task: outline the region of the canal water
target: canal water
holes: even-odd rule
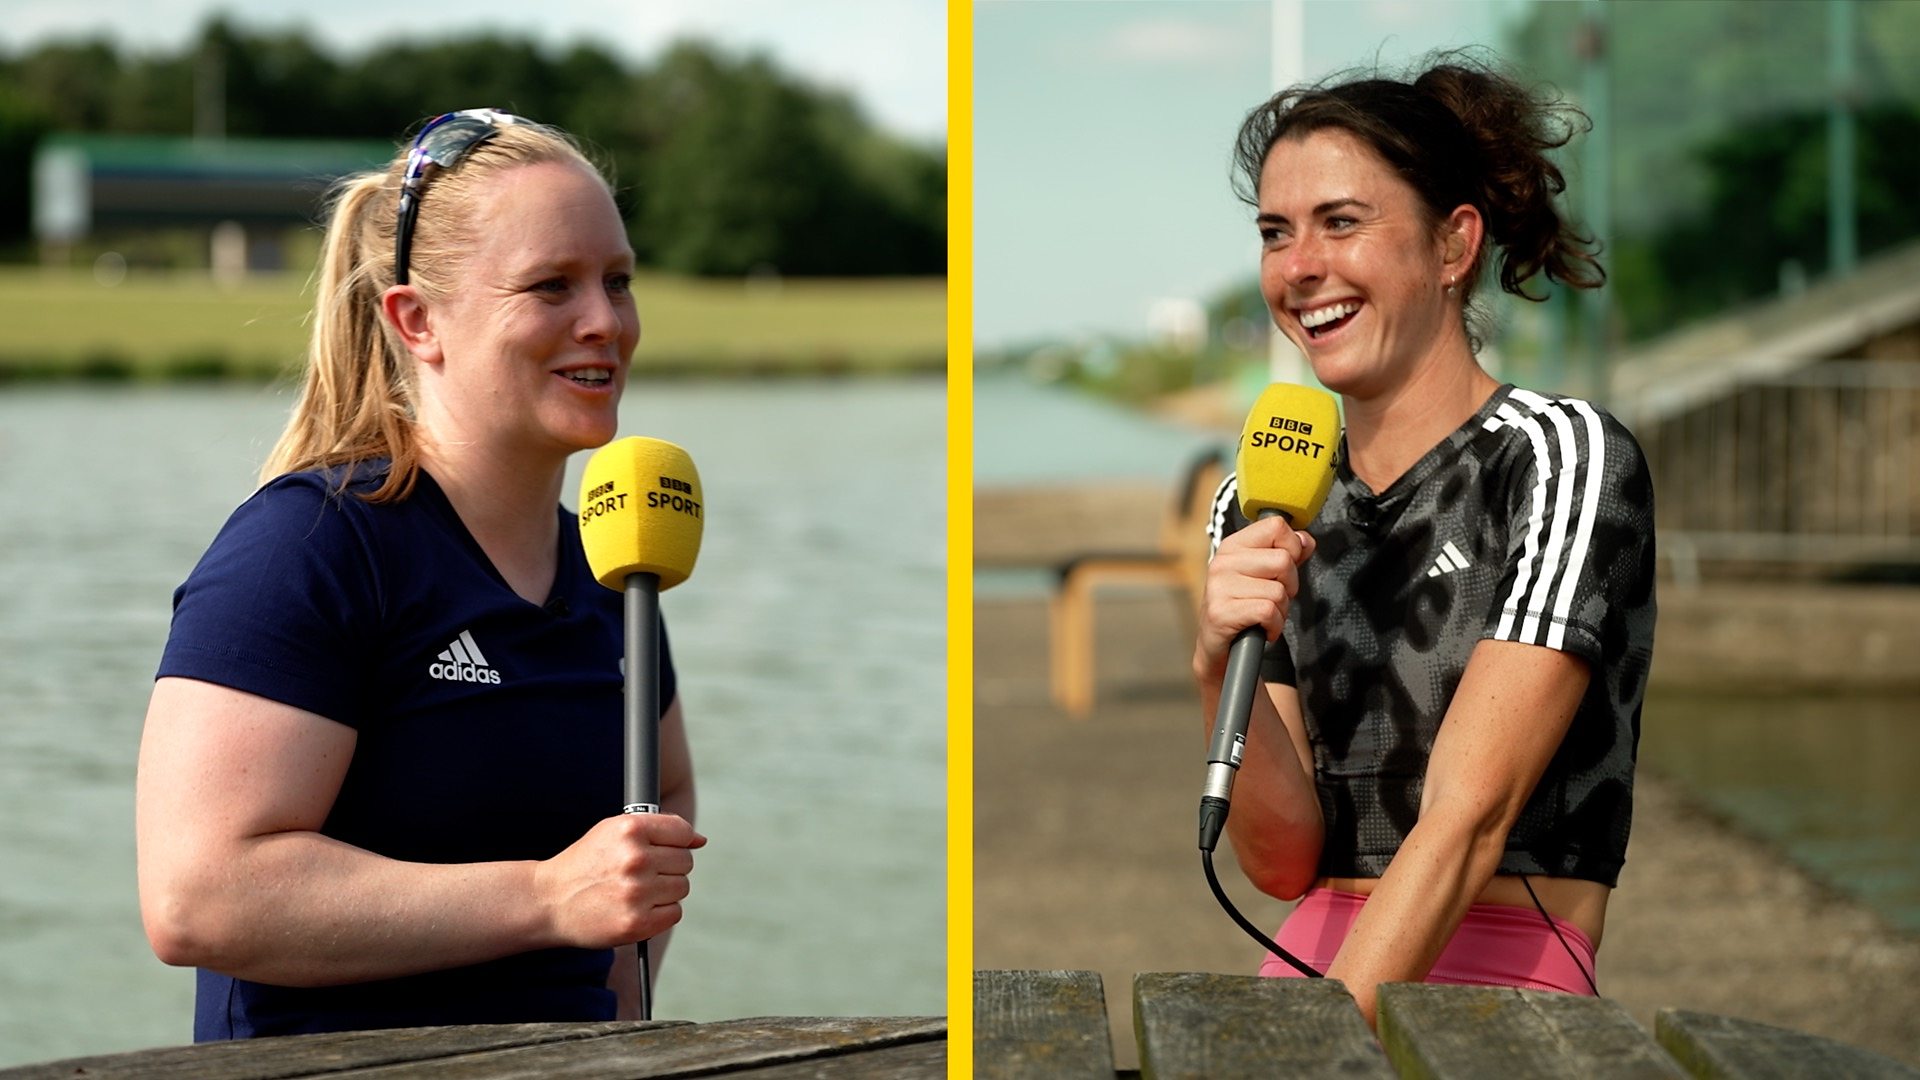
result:
[[[696,576],[664,597],[697,768],[701,829],[712,842],[698,857],[694,891],[657,988],[657,1016],[698,1020],[770,1014],[933,1014],[945,1012],[945,388],[936,379],[636,385],[624,401],[622,431],[666,438],[687,447],[703,477],[708,515]],[[155,961],[142,935],[135,896],[132,795],[140,725],[169,618],[170,597],[233,507],[245,498],[291,402],[287,391],[257,387],[74,387],[0,389],[0,1065],[190,1041],[193,975]],[[575,461],[565,500],[571,505],[584,455]]]
[[[1920,717],[1920,696],[1853,692],[1783,695],[1655,693],[1644,706],[1640,763],[1675,780],[1690,794],[1743,830],[1771,842],[1805,870],[1869,905],[1896,926],[1920,933]],[[1058,387],[1037,386],[1019,377],[998,373],[978,379],[975,390],[976,486],[1047,484],[1078,478],[1130,478],[1173,485],[1184,464],[1200,448],[1223,441],[1223,435],[1150,420]],[[1039,595],[1051,583],[1051,574],[996,570],[975,574],[979,596]]]
[[[1905,931],[1920,933],[1920,757],[1920,700],[1910,694],[1834,693],[1800,695],[1668,692],[1651,693],[1644,710],[1641,761],[1675,780],[1726,820],[1775,844],[1816,877],[1863,901]]]

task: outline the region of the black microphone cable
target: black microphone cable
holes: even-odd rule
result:
[[[641,1020],[652,1020],[652,993],[650,975],[649,948],[649,939],[643,939],[635,944],[639,966],[638,978],[640,993],[637,1005]]]
[[[1582,963],[1560,930],[1558,925],[1542,904],[1526,875],[1522,874],[1519,877],[1538,911],[1585,979],[1596,998],[1600,996],[1594,976]]]
[[[1265,935],[1248,920],[1231,901],[1220,884],[1213,863],[1213,852],[1211,848],[1203,846],[1201,852],[1206,877],[1214,896],[1236,924],[1267,950],[1281,959],[1309,978],[1323,978],[1324,974],[1291,954]]]

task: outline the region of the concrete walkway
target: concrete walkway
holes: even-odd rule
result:
[[[1207,739],[1184,668],[1191,644],[1171,597],[1103,597],[1099,609],[1099,704],[1089,721],[1071,721],[1047,702],[1045,610],[1039,599],[982,601],[975,616],[975,965],[980,968],[1087,968],[1101,972],[1106,984],[1118,1065],[1135,1067],[1130,1008],[1131,978],[1139,971],[1253,972],[1260,952],[1213,902],[1198,863],[1195,814]],[[1920,1027],[1912,1020],[1920,983],[1920,941],[1807,877],[1766,846],[1712,819],[1672,785],[1643,769],[1638,784],[1633,841],[1599,956],[1600,987],[1650,1027],[1657,1008],[1678,1007],[1747,1018],[1835,1038],[1920,1066]],[[1252,890],[1224,850],[1217,862],[1229,893],[1256,924],[1275,928],[1287,907]]]

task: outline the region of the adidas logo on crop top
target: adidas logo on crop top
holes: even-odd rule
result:
[[[378,505],[335,492],[337,472],[291,474],[268,483],[236,510],[176,595],[172,628],[158,674],[212,681],[319,714],[357,730],[353,759],[322,833],[394,859],[441,863],[543,859],[560,852],[622,804],[622,598],[593,580],[572,514],[556,505],[561,549],[552,597],[545,606],[520,599],[497,573],[430,476],[423,472],[408,500]],[[606,987],[611,951],[563,949],[529,953],[471,967],[348,987],[286,989],[199,972],[195,1040],[361,1028],[613,1017],[614,1002]],[[675,676],[662,633],[662,707],[675,700]],[[361,466],[349,490],[371,490],[385,472],[383,463]]]
[[[1369,491],[1348,469],[1344,444],[1332,492],[1310,530],[1318,541],[1280,640],[1268,648],[1262,666],[1266,680],[1297,686],[1310,732],[1327,833],[1320,872],[1330,876],[1380,876],[1417,819],[1426,760],[1438,727],[1476,642],[1489,637],[1577,653],[1590,663],[1594,676],[1567,735],[1511,832],[1499,871],[1617,882],[1630,826],[1632,777],[1655,615],[1652,487],[1645,460],[1629,431],[1590,402],[1501,386],[1475,416],[1431,450],[1383,493]],[[1214,543],[1244,525],[1231,476],[1216,496],[1208,531]]]

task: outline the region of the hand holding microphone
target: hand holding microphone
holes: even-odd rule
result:
[[[1244,629],[1257,626],[1268,643],[1279,638],[1292,598],[1297,594],[1301,566],[1318,546],[1311,534],[1295,530],[1284,516],[1276,515],[1251,523],[1223,540],[1209,563],[1196,646],[1195,672],[1198,677],[1217,684],[1222,679],[1230,647]]]
[[[1339,428],[1338,404],[1324,391],[1288,384],[1272,384],[1259,396],[1245,423],[1235,457],[1239,506],[1257,533],[1249,539],[1272,544],[1281,527],[1260,525],[1266,518],[1281,517],[1292,529],[1304,529],[1319,511],[1331,489]],[[1239,631],[1228,651],[1201,805],[1200,847],[1213,851],[1228,812],[1233,781],[1240,763],[1267,630],[1261,622]],[[1236,546],[1236,557],[1252,577],[1265,568],[1275,575],[1266,601],[1283,609],[1290,594],[1283,579],[1297,573],[1297,561],[1290,547]]]
[[[1259,396],[1244,425],[1236,455],[1237,499],[1250,524],[1223,544],[1209,573],[1207,625],[1254,616],[1256,621],[1237,632],[1228,646],[1199,813],[1199,844],[1208,881],[1216,898],[1241,927],[1272,952],[1308,976],[1321,974],[1271,942],[1234,907],[1215,875],[1211,857],[1228,816],[1233,785],[1242,757],[1265,643],[1279,632],[1290,599],[1298,587],[1298,565],[1312,550],[1311,538],[1291,531],[1307,527],[1332,489],[1335,450],[1339,443],[1339,415],[1335,399],[1324,391],[1286,384],[1272,384]],[[1198,648],[1210,666],[1221,644],[1204,624]],[[1216,584],[1237,577],[1235,597],[1216,596]]]
[[[707,842],[683,817],[661,814],[619,814],[603,819],[566,850],[535,867],[536,889],[550,915],[554,941],[576,948],[616,948],[648,940],[672,928],[682,917],[681,903],[689,893],[694,852]]]
[[[685,450],[670,442],[630,436],[598,449],[586,464],[579,507],[582,543],[595,579],[625,596],[623,815],[659,815],[658,731],[661,712],[659,662],[660,647],[658,593],[688,579],[697,558],[704,522],[703,494],[698,474]],[[623,833],[638,842],[688,840],[663,823],[651,821],[612,822],[595,827]],[[645,937],[661,930],[639,912],[629,931],[640,935],[641,1019],[652,1018]],[[656,860],[656,869],[679,878],[669,925],[678,918],[677,900],[685,895],[685,873],[692,868],[690,852],[683,867],[672,857]],[[685,827],[692,840],[678,846],[696,847],[705,840]]]

